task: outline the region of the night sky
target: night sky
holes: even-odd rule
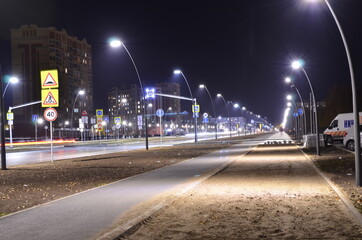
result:
[[[0,1],[0,60],[4,74],[11,74],[10,29],[19,27],[24,24],[36,24],[40,27],[55,26],[59,31],[62,27],[71,35],[81,39],[85,38],[93,48],[93,63],[95,108],[107,108],[107,93],[111,88],[123,84],[139,84],[131,61],[123,48],[111,49],[106,42],[111,37],[119,37],[124,42],[134,59],[145,86],[153,86],[156,82],[177,81],[181,83],[182,95],[189,96],[187,86],[182,78],[173,75],[173,70],[178,67],[183,71],[195,96],[201,104],[201,111],[212,111],[209,97],[205,91],[198,89],[199,84],[205,84],[215,99],[215,103],[217,115],[225,115],[225,107],[220,99],[216,99],[216,94],[221,93],[227,100],[245,106],[248,110],[267,118],[274,124],[281,124],[286,103],[285,97],[288,92],[298,96],[283,81],[286,76],[292,76],[305,101],[309,98],[309,89],[305,76],[291,71],[290,62],[299,57],[305,61],[305,68],[312,82],[318,101],[324,101],[330,89],[337,84],[351,85],[348,66],[343,44],[336,25],[324,1],[317,3],[307,3],[303,0],[175,1],[102,1],[34,0]],[[362,0],[329,0],[340,21],[350,47],[357,82],[361,82],[362,74]]]

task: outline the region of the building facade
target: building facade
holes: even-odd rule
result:
[[[52,27],[45,28],[41,28],[35,25],[24,25],[17,29],[11,29],[12,70],[14,74],[19,77],[20,83],[13,89],[13,105],[15,106],[41,100],[40,70],[58,69],[59,79],[59,107],[56,108],[58,112],[58,118],[54,123],[55,127],[67,127],[66,125],[78,127],[81,112],[89,114],[93,112],[92,51],[91,46],[87,43],[85,39],[79,40],[75,37],[69,36],[65,30],[58,30]],[[36,104],[30,106],[14,110],[14,131],[18,136],[26,134],[32,136],[34,131],[25,131],[27,126],[33,125],[34,115],[42,117],[44,109],[40,104]],[[77,95],[80,90],[84,90],[85,94],[78,97],[75,103]]]
[[[108,94],[108,108],[111,125],[115,125],[114,118],[117,117],[121,117],[122,126],[121,127],[121,135],[142,135],[143,127],[144,121],[143,123],[144,106],[142,100],[143,96],[140,87],[135,84],[134,85],[128,86],[114,87]],[[159,119],[156,115],[156,109],[163,109],[165,113],[164,121],[179,121],[180,117],[180,99],[167,98],[158,96],[154,98],[148,98],[145,105],[146,109],[145,113],[148,121],[149,130],[156,126],[159,120]],[[180,96],[180,85],[177,83],[158,83],[155,88],[155,92],[171,95]]]

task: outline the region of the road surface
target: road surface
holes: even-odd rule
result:
[[[87,143],[87,144],[82,145],[81,141],[80,143],[70,147],[64,147],[54,146],[53,151],[53,160],[57,160],[81,157],[125,151],[140,149],[145,148],[145,140],[143,139],[130,139],[128,142],[112,140],[106,143],[96,141],[92,144]],[[46,147],[42,146],[37,150],[32,149],[31,151],[27,150],[14,152],[8,151],[7,154],[7,166],[12,166],[51,161],[51,155],[50,146]],[[167,146],[191,142],[194,142],[194,135],[189,136],[169,137],[163,137],[162,142],[162,146]],[[149,148],[161,146],[160,139],[155,137],[149,139]],[[198,137],[199,141],[214,139],[215,135],[213,134],[199,134]],[[229,133],[219,134],[218,138],[229,137]]]

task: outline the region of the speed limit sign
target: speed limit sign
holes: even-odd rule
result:
[[[49,121],[53,121],[57,119],[58,114],[56,110],[57,109],[51,108],[47,108],[44,112],[44,116],[45,120]]]

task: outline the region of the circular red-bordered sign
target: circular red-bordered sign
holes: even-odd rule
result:
[[[43,115],[45,119],[45,120],[49,121],[53,121],[57,119],[58,114],[56,110],[57,109],[52,108],[49,108],[45,109],[45,110]]]

